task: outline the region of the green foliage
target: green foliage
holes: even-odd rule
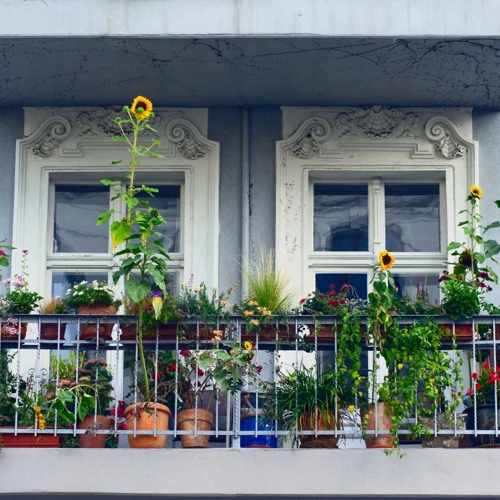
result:
[[[67,291],[68,296],[67,301],[67,305],[71,308],[77,309],[78,307],[85,306],[99,305],[100,306],[113,306],[118,307],[122,302],[114,298],[115,297],[114,287],[104,282],[100,282],[95,281],[90,284],[83,280],[81,283],[75,285]]]
[[[70,308],[66,299],[59,297],[53,297],[49,299],[46,299],[40,303],[39,310],[40,314],[68,314]]]
[[[441,290],[443,294],[443,298],[442,305],[447,315],[454,319],[463,318],[468,318],[481,313],[481,307],[480,290],[469,281],[463,280],[459,274],[441,282]]]
[[[351,285],[344,284],[339,291],[335,291],[335,285],[330,285],[330,290],[326,293],[315,291],[309,293],[307,297],[303,298],[299,303],[302,307],[303,314],[341,316],[347,311],[353,312],[356,311],[364,311],[367,305],[366,301],[358,297],[355,289]]]
[[[1,242],[0,240],[0,267],[8,267],[9,265],[9,256],[6,251],[7,250],[12,250],[15,248],[4,244],[6,240],[2,240]],[[2,276],[0,272],[0,281],[2,278]]]

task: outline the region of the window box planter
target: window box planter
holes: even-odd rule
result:
[[[60,448],[60,438],[51,434],[38,434],[35,436],[34,432],[29,434],[25,433],[15,435],[12,433],[3,433],[1,429],[14,429],[14,427],[0,427],[0,434],[2,441],[2,446],[5,448]],[[19,427],[19,429],[26,429],[29,427]]]

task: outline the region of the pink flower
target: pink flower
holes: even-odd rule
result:
[[[1,247],[0,249],[0,257],[2,257],[6,255],[6,253]]]
[[[474,392],[472,389],[470,389],[467,391],[467,395],[469,396],[473,396]]]
[[[11,283],[11,279],[9,278],[7,278],[3,280],[4,283],[9,284]]]
[[[29,254],[28,253],[28,250],[26,249],[21,252],[25,255]]]

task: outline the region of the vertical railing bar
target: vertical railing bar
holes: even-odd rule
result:
[[[40,390],[41,365],[41,348],[40,344],[41,340],[41,329],[42,319],[40,315],[38,318],[37,347],[36,362],[35,372],[36,386],[36,406],[38,406],[38,398]],[[38,426],[38,422],[37,415],[35,415],[35,436],[37,436]],[[37,369],[38,371],[38,377],[37,374]]]
[[[81,323],[81,319],[78,315],[77,324],[77,343],[76,347],[75,370],[75,381],[79,380],[79,369],[80,347]],[[75,421],[73,425],[73,436],[77,436],[77,428],[78,402],[76,397],[75,399],[75,404],[74,417]]]
[[[378,373],[378,365],[376,361],[377,357],[377,342],[375,338],[373,339],[374,345],[373,354],[374,358],[373,362],[374,374],[372,378],[373,379],[374,387],[373,392],[374,396],[375,428],[375,437],[378,437],[378,389],[377,385]]]
[[[200,349],[200,321],[197,317],[196,324],[196,347],[197,353],[195,365],[195,395],[198,388],[198,372],[199,368],[198,359],[198,353]],[[194,437],[197,438],[198,416],[198,395],[196,395],[195,400],[195,416],[194,421],[195,419]]]
[[[133,415],[134,417],[133,432],[134,430],[133,437],[137,437],[137,433],[138,401],[138,396],[137,392],[138,388],[138,380],[139,358],[138,346],[139,344],[139,324],[140,320],[139,316],[136,320],[135,329],[136,336],[135,345],[134,370],[134,408]],[[147,372],[142,376],[147,378]],[[146,406],[144,403],[144,410]]]
[[[474,436],[477,436],[477,401],[476,386],[476,382],[473,382],[473,389],[474,411]],[[472,319],[472,341],[473,353],[472,355],[473,363],[475,363],[476,357],[476,341],[475,330],[474,319]],[[455,333],[455,320],[453,323],[454,331]]]
[[[315,332],[314,339],[315,363],[316,366],[314,382],[315,403],[314,412],[314,437],[318,439],[318,386],[317,388],[318,382],[319,367],[318,356],[318,351],[317,332]],[[295,331],[297,332],[297,318],[295,319],[296,327]]]
[[[157,399],[158,387],[158,369],[159,347],[159,322],[156,325],[156,335],[155,352],[154,369],[155,373],[154,388],[154,407],[153,438],[154,436],[156,439],[157,433],[158,403]]]
[[[120,344],[122,330],[120,327],[120,323],[117,326],[117,338],[116,347],[115,366],[119,368],[120,362],[119,364],[120,356],[120,352],[119,348]],[[115,411],[114,418],[114,437],[117,438],[118,424],[118,417],[119,419],[118,412],[119,406],[118,399],[115,391],[115,400],[114,407]],[[119,437],[118,442],[119,444]],[[122,378],[123,381],[123,375]]]
[[[57,348],[56,353],[57,351],[56,370],[56,396],[57,394],[59,382],[60,360],[60,350],[61,338],[60,323],[60,319],[59,321],[58,335],[57,344]],[[58,412],[56,408],[55,413],[54,433],[55,437],[57,435],[58,417]]]
[[[179,399],[178,386],[179,362],[180,362],[179,355],[179,327],[178,323],[176,328],[175,349],[175,374],[174,397],[174,432],[173,437],[174,443],[177,436],[177,426],[178,404],[178,397]]]
[[[217,386],[216,386],[214,390],[215,390],[215,427],[216,425],[215,434],[215,435],[216,440],[219,436],[219,412],[220,396],[220,392]],[[220,326],[219,317],[217,317],[216,328],[218,333],[220,330]],[[226,326],[223,337],[224,337],[226,332],[227,330],[228,332],[230,323],[229,322]],[[219,342],[217,339],[216,346],[218,349],[219,347]]]
[[[494,393],[495,415],[495,437],[498,437],[498,431],[499,433],[498,424],[498,405],[497,384],[496,375],[494,378]],[[497,346],[496,333],[496,324],[494,318],[492,321],[492,327],[494,362],[494,374],[497,375],[497,354],[496,350]]]
[[[295,342],[295,358],[296,370],[300,369],[299,368],[298,356],[298,340],[296,335]],[[298,407],[298,388],[297,377],[295,380],[295,399],[296,411]],[[295,445],[297,448],[299,447],[298,442],[298,421],[296,418],[295,425]]]
[[[255,432],[254,435],[256,439],[258,436],[258,430],[259,408],[259,400],[258,383],[255,388],[255,393],[256,397],[255,404],[255,423],[254,428]],[[259,331],[257,328],[256,333],[256,340],[255,344],[256,354],[256,362],[258,367],[259,365]],[[279,329],[279,325],[277,320],[277,326],[276,324],[278,330]]]

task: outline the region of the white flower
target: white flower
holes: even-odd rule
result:
[[[80,282],[80,285],[86,285],[87,283],[88,282],[84,280]]]

